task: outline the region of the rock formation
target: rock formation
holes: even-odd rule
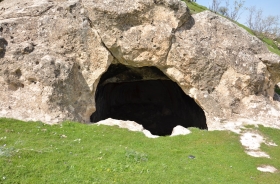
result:
[[[126,82],[154,80],[170,80],[176,83],[186,95],[193,99],[204,112],[208,129],[230,129],[231,125],[240,126],[244,123],[257,123],[280,128],[280,103],[273,100],[275,83],[280,82],[280,57],[269,52],[264,43],[230,21],[209,11],[205,11],[192,16],[184,3],[178,0],[136,0],[132,1],[116,0],[44,0],[40,1],[30,0],[10,0],[0,2],[0,116],[28,120],[35,120],[50,123],[56,123],[65,120],[72,120],[86,123],[90,123],[90,117],[97,109],[95,102],[96,91],[100,78],[105,75],[109,67],[123,65],[129,69],[114,72],[106,78],[108,84]],[[153,67],[158,69],[165,75],[159,74],[152,69],[147,69],[144,75],[138,73],[144,67]],[[162,109],[161,113],[167,115],[170,109]]]

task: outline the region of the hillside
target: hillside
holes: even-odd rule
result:
[[[270,173],[260,172],[257,167],[269,165],[280,168],[279,146],[269,146],[263,143],[260,148],[272,158],[258,158],[247,155],[244,147],[239,143],[240,135],[227,131],[203,131],[191,127],[192,133],[186,136],[162,137],[155,139],[150,139],[138,132],[133,132],[115,127],[88,125],[71,122],[65,122],[59,125],[50,126],[39,122],[25,122],[0,118],[0,166],[1,172],[0,183],[72,183],[170,183],[176,183],[180,184],[191,183],[257,183],[261,184],[272,183],[278,183],[280,179],[280,173]],[[267,140],[280,144],[280,131],[275,129],[261,127],[246,127],[249,131],[262,134]]]
[[[143,126],[161,134],[169,134],[179,121],[186,122],[185,127],[192,126],[209,130],[226,129],[227,125],[242,118],[243,123],[254,117],[254,122],[269,126],[279,126],[278,104],[271,100],[274,96],[275,81],[279,81],[279,56],[270,52],[265,44],[258,37],[253,36],[233,22],[210,11],[205,11],[191,15],[184,2],[167,0],[159,1],[127,1],[117,0],[105,2],[101,1],[48,1],[12,0],[1,2],[0,18],[1,22],[0,53],[1,68],[0,73],[0,103],[1,107],[0,116],[24,120],[36,120],[51,124],[68,120],[88,123],[110,118],[138,121],[142,121]],[[204,7],[192,3],[191,12],[203,11]],[[161,130],[162,120],[166,122],[166,130]]]
[[[266,37],[262,37],[264,38],[260,38],[267,46],[270,51],[279,55],[280,55],[280,48],[276,45],[277,41],[274,41],[273,39]],[[190,2],[186,0],[181,0],[184,1],[186,3],[189,8],[191,13],[193,14],[203,12],[201,11],[210,10],[206,7],[204,6],[202,6],[194,2]],[[251,34],[254,35],[253,31],[251,29],[244,25],[237,22],[233,21],[234,22],[238,25],[243,28]],[[280,45],[280,43],[278,39],[278,44]]]
[[[280,125],[279,120],[280,102],[271,100],[275,95],[275,81],[280,81],[280,56],[269,51],[265,43],[238,26],[241,26],[194,3],[189,4],[190,12],[182,1],[176,0],[106,0],[61,0],[57,1],[5,0],[1,2],[0,15],[0,183],[103,183],[150,183],[155,184],[176,183],[222,183],[280,183]],[[104,126],[99,123],[129,127],[134,132],[114,126]],[[179,126],[179,132],[190,133],[187,135],[172,136]]]

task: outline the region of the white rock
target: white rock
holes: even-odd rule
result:
[[[145,129],[146,130],[143,130],[144,135],[149,138],[158,138],[159,136],[151,134],[150,131]]]
[[[114,126],[118,126],[118,127],[127,129],[131,131],[135,131],[142,132],[144,130],[143,126],[133,121],[126,121],[118,120],[110,118],[108,118],[108,119],[100,121],[95,124],[99,125],[103,125]]]
[[[174,126],[171,136],[184,135],[190,134],[191,132],[191,131],[184,127],[179,125],[178,124],[175,128]]]
[[[261,157],[270,158],[270,156],[266,153],[262,151],[256,150],[248,150],[250,151],[245,151],[247,154],[253,157]]]
[[[144,129],[143,126],[133,121],[126,121],[118,120],[110,118],[108,118],[108,119],[97,122],[96,125],[101,125],[114,126],[118,126],[118,127],[127,129],[131,131],[134,131],[143,132],[144,135],[149,138],[158,138],[159,136],[151,134],[149,130]]]
[[[257,167],[258,170],[262,172],[266,172],[275,173],[277,170],[275,167],[267,165],[263,165],[265,166],[261,166]]]

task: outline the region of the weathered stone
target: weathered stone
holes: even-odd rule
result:
[[[137,122],[129,121],[125,121],[117,120],[109,118],[108,119],[101,121],[95,124],[100,125],[117,126],[121,128],[123,128],[127,129],[131,131],[135,131],[142,132],[144,130],[143,126],[136,123]]]
[[[125,121],[119,120],[108,118],[108,119],[100,121],[97,123],[95,124],[100,125],[115,126],[119,126],[117,127],[122,128],[132,131],[142,132],[146,137],[151,138],[158,138],[159,136],[151,134],[151,132],[150,131],[143,128],[143,126],[135,122],[131,121]]]
[[[191,16],[187,7],[181,0],[137,0],[133,1],[115,0],[68,0],[51,1],[11,0],[1,2],[0,19],[0,116],[28,120],[38,120],[48,123],[56,123],[65,120],[72,120],[89,123],[91,115],[96,111],[95,96],[97,86],[101,77],[107,70],[111,64],[123,64],[132,67],[154,66],[161,70],[167,76],[148,75],[159,80],[170,79],[178,84],[187,96],[191,96],[204,111],[209,129],[220,129],[233,122],[260,123],[266,125],[280,128],[280,103],[273,100],[275,83],[280,82],[279,70],[280,66],[280,57],[269,52],[264,43],[230,21],[213,13],[207,11]],[[132,82],[136,79],[121,79],[122,73],[118,76],[111,76],[107,82],[113,84],[115,79],[124,82]]]
[[[7,40],[6,55],[1,60],[1,86],[5,86],[1,89],[1,116],[11,117],[20,119],[31,120],[40,120],[44,122],[52,123],[61,121],[65,119],[70,119],[88,122],[91,113],[95,111],[93,88],[97,85],[98,79],[114,59],[103,45],[100,38],[95,31],[91,29],[90,25],[84,22],[88,19],[79,12],[84,7],[77,1],[63,1],[59,2],[41,1],[26,1],[6,1],[1,3],[2,7],[0,18],[1,36]]]
[[[84,0],[85,9],[86,9],[93,28],[96,29],[105,45],[119,62],[125,64],[137,66],[158,65],[165,65],[165,61],[170,48],[173,35],[177,28],[181,26],[185,22],[190,19],[190,13],[183,2],[176,0],[159,0],[161,1],[147,0],[121,1],[109,0],[105,2],[102,0]]]
[[[267,54],[262,54],[258,55],[259,59],[266,65],[268,70],[271,74],[272,81],[273,79],[275,83],[276,83],[280,81],[280,57],[278,55],[271,53],[265,53]]]
[[[186,135],[191,133],[191,131],[184,127],[179,125],[177,125],[177,126],[173,128],[173,130],[171,134],[171,136]]]

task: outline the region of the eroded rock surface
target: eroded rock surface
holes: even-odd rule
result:
[[[154,66],[161,70],[167,77],[178,84],[186,94],[193,98],[205,113],[208,129],[219,129],[232,122],[257,123],[280,128],[280,105],[278,101],[273,101],[275,83],[279,82],[280,57],[269,52],[265,45],[261,41],[230,21],[213,13],[207,11],[191,16],[188,9],[184,3],[178,0],[137,0],[133,1],[113,0],[62,0],[56,1],[10,0],[0,2],[0,116],[28,120],[38,120],[48,123],[55,123],[65,120],[72,120],[89,123],[91,114],[96,111],[95,100],[96,87],[102,74],[107,70],[110,65],[119,63],[132,67]]]

